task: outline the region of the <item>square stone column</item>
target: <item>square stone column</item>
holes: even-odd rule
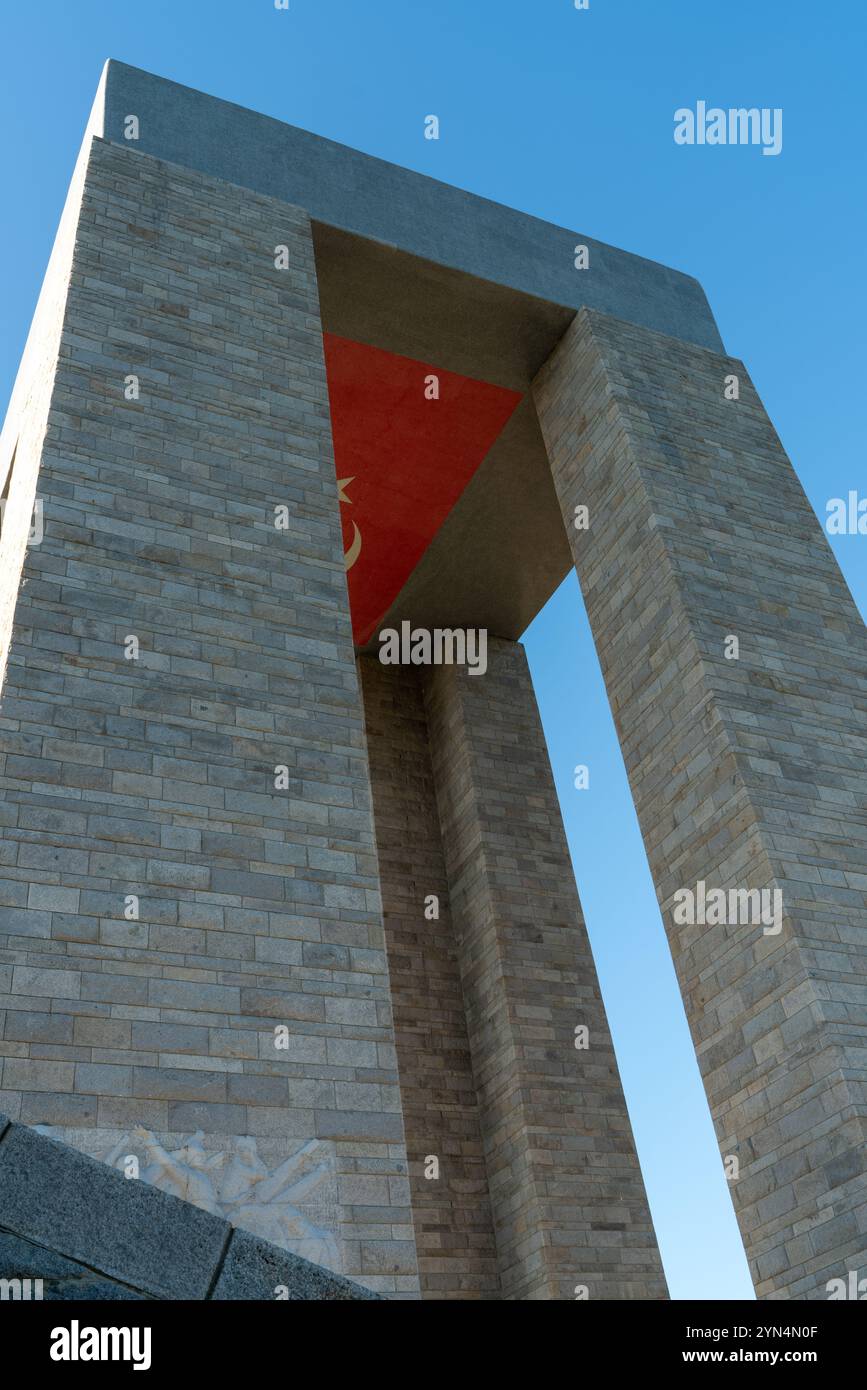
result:
[[[432,668],[425,683],[429,739],[496,1238],[502,1297],[509,1299],[662,1299],[667,1293],[617,1067],[576,889],[546,748],[523,648],[514,642],[490,640],[484,676],[451,665]]]
[[[400,1085],[410,1173],[410,1185],[422,1297],[434,1299],[499,1299],[500,1282],[482,1135],[435,790],[424,696],[426,674],[411,666],[385,667],[373,656],[363,656],[359,662],[363,694]]]
[[[767,1297],[826,1298],[826,1282],[867,1266],[867,737],[867,642],[863,625],[823,533],[741,362],[594,312],[581,310],[534,385],[536,403],[598,650],[719,1141],[758,1294]],[[781,894],[781,919],[762,925],[752,890]],[[723,917],[707,907],[711,890],[722,890]]]
[[[154,1171],[136,1126],[171,1153],[195,1130],[202,1139],[184,1164],[192,1198],[383,1292],[414,1295],[418,1290],[362,713],[349,616],[311,231],[307,214],[280,201],[97,139],[85,155],[83,191],[53,279],[44,352],[33,346],[34,387],[22,387],[17,520],[26,520],[35,485],[44,504],[44,538],[27,553],[2,704],[0,1020],[4,1020],[0,1109],[98,1157],[136,1155]],[[21,564],[21,528],[2,537]],[[38,430],[28,413],[35,401],[46,405]]]

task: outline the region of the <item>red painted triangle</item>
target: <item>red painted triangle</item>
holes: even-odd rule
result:
[[[337,478],[343,481],[341,507],[354,638],[359,646],[369,640],[520,401],[522,394],[326,333],[324,341]],[[426,381],[433,375],[439,380],[439,399],[426,399]]]

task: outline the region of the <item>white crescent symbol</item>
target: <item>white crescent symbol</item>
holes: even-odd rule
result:
[[[353,567],[361,551],[362,543],[361,534],[357,524],[353,522],[354,533],[352,542],[349,549],[344,552],[345,568],[347,572]],[[339,502],[351,505],[353,500],[348,497],[345,489],[354,479],[354,477],[348,477],[337,480]]]
[[[361,551],[362,543],[362,539],[360,531],[356,523],[353,522],[354,533],[353,540],[348,551],[344,552],[345,568],[347,572],[351,569],[357,560]]]

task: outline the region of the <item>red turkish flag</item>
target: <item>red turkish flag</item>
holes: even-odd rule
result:
[[[327,333],[324,342],[336,468],[341,487],[341,508],[354,639],[357,645],[367,643],[520,401],[522,394]],[[426,386],[432,376],[438,378],[438,399],[426,398]]]

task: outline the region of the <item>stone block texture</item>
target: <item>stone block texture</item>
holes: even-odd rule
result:
[[[395,1022],[395,1036],[410,1176],[411,1195],[422,1297],[437,1299],[499,1299],[500,1283],[478,1101],[472,1065],[431,760],[424,696],[425,675],[414,667],[385,667],[373,656],[363,656],[360,662],[384,918]]]
[[[334,1144],[343,1271],[386,1293],[417,1296],[417,1279],[361,705],[350,628],[311,235],[307,214],[280,201],[97,139],[88,150],[62,310],[62,326],[35,356],[41,381],[51,379],[37,485],[44,507],[44,540],[27,552],[0,714],[0,1004],[3,1108],[28,1124],[115,1130],[141,1124],[158,1133],[193,1131]],[[16,460],[33,472],[36,447],[23,426],[26,448]],[[279,246],[288,249],[288,269],[274,265]]]
[[[731,1189],[759,1297],[825,1299],[827,1280],[867,1266],[867,830],[867,642],[862,622],[823,534],[742,362],[583,309],[536,380],[535,399],[613,710],[722,1154],[739,1158],[740,1174]],[[672,916],[676,892],[706,888],[781,891],[783,931],[770,935],[754,922],[682,925]],[[589,506],[589,530],[573,526],[578,505]],[[739,400],[725,399],[725,378],[739,377]],[[739,658],[725,656],[730,636],[739,638]]]
[[[512,641],[490,640],[487,673],[473,677],[464,667],[433,667],[426,680],[425,706],[453,923],[497,1247],[502,1299],[662,1299],[667,1293],[620,1080],[574,880],[548,757],[523,648]],[[576,1028],[588,1028],[589,1047],[576,1048]]]
[[[48,266],[0,437],[0,500],[3,506],[0,527],[0,683],[5,671],[23,562],[31,523],[64,314],[83,187],[87,169],[91,126],[89,126],[72,178]]]
[[[295,1259],[249,1230],[234,1237],[217,1207],[186,1217],[193,1270],[178,1257],[170,1289],[149,1246],[96,1258],[109,1229],[73,1206],[78,1177],[34,1125],[73,1145],[93,1194],[124,1180],[94,1164],[142,1126],[170,1145],[201,1129],[196,1154],[237,1153],[236,1137],[254,1138],[273,1173],[313,1146],[329,1173],[317,1202],[336,1270],[305,1275],[292,1297],[344,1297],[323,1285],[337,1272],[395,1299],[663,1299],[667,1293],[523,649],[492,637],[487,671],[390,669],[353,652],[310,215],[279,197],[163,160],[118,137],[113,86],[104,128],[97,111],[79,160],[0,446],[0,1100],[0,1182],[13,1217],[0,1217],[0,1261],[34,1267],[50,1244],[45,1276],[71,1297],[266,1297]],[[742,362],[583,307],[534,384],[533,394],[590,616],[721,1150],[740,1165],[730,1185],[760,1297],[826,1298],[826,1283],[867,1265],[867,636],[835,561]],[[738,893],[742,918],[717,925],[676,919],[676,898],[699,886]],[[751,893],[781,894],[782,930],[744,914]],[[689,314],[671,311],[693,339],[705,303],[688,282]],[[42,536],[27,546],[34,496],[42,503]],[[130,1214],[154,1194],[128,1182]]]

